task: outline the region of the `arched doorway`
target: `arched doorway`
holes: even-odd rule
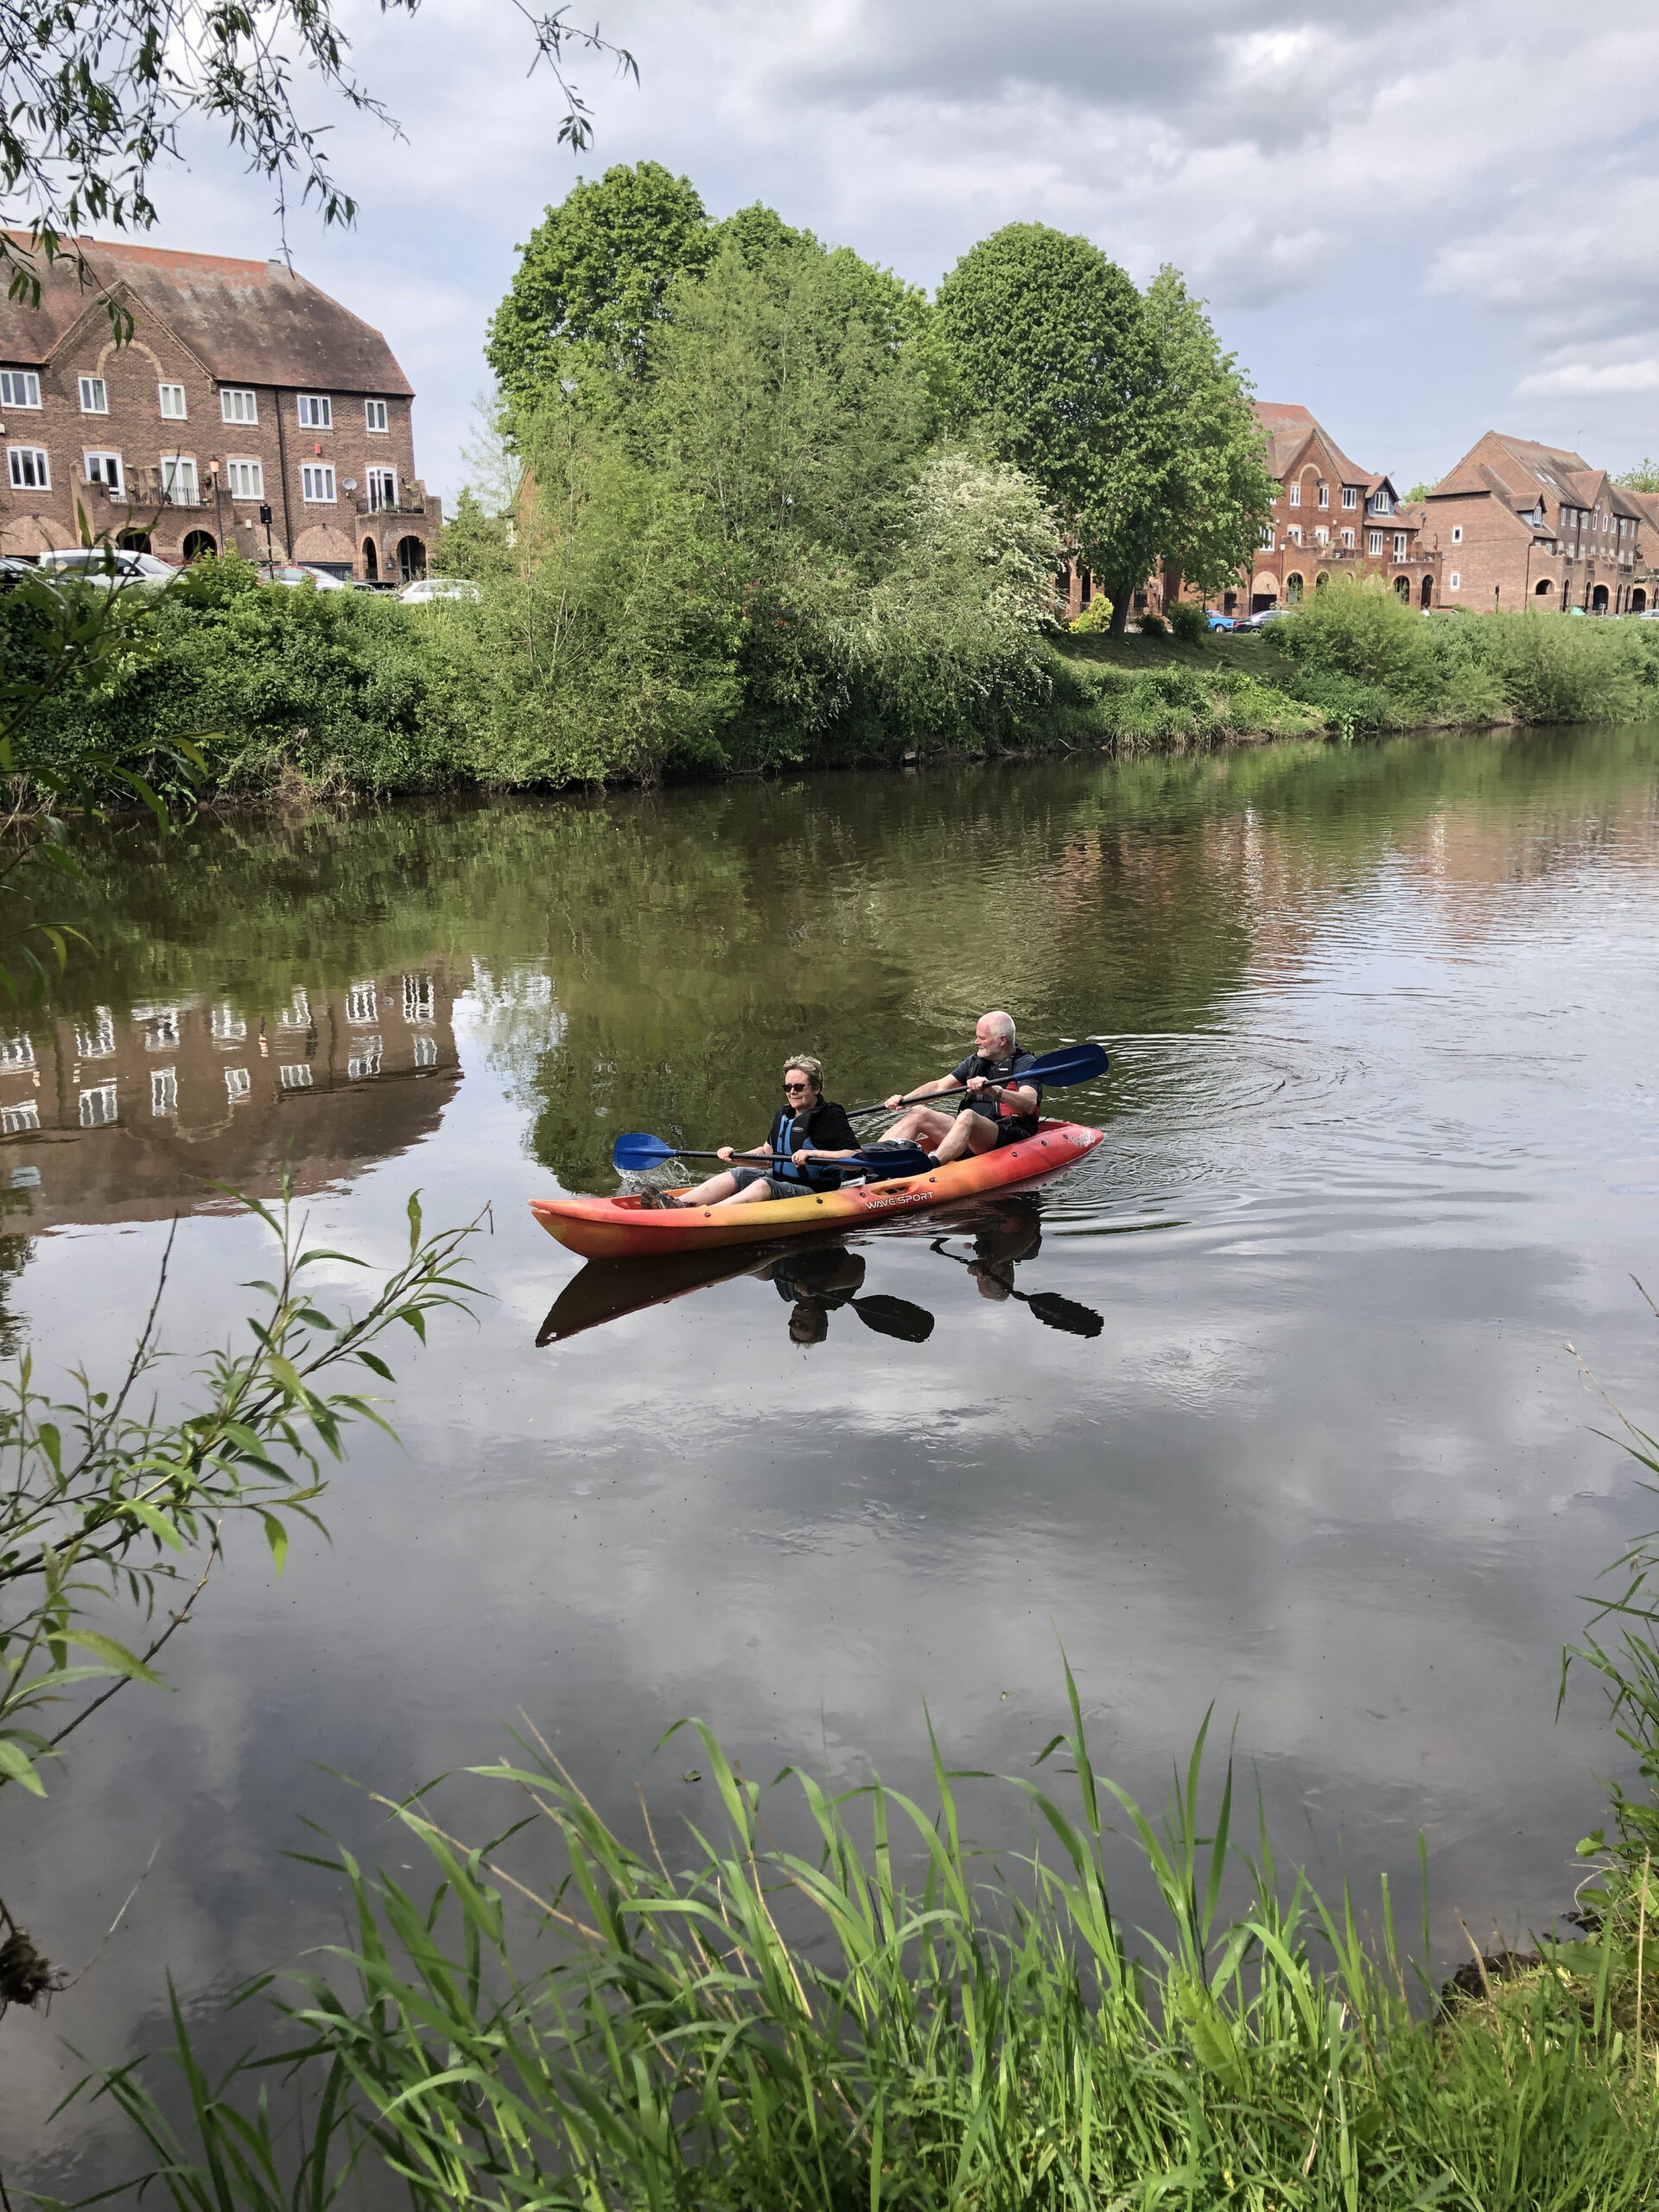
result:
[[[1594,586],[1591,606],[1592,613],[1605,615],[1608,612],[1609,598],[1608,588],[1604,583]]]
[[[1323,590],[1327,587],[1329,581],[1329,573],[1321,571],[1316,575],[1314,587],[1316,593]]]
[[[1541,599],[1549,597],[1553,590],[1551,581],[1544,577],[1535,588],[1535,596]]]
[[[138,530],[124,530],[118,533],[117,542],[121,548],[149,555],[152,550],[151,539],[149,532]]]
[[[1421,582],[1420,599],[1421,609],[1427,610],[1433,606],[1433,587],[1432,577],[1425,575]]]
[[[1646,609],[1646,597],[1644,587],[1636,587],[1632,589],[1630,600],[1630,613],[1643,613]]]
[[[423,541],[411,534],[399,540],[397,548],[397,557],[400,579],[406,583],[424,577],[426,571],[426,550]]]
[[[1403,602],[1409,604],[1411,594],[1410,580],[1408,575],[1402,574],[1396,576],[1394,582],[1395,594]]]
[[[218,550],[216,541],[210,532],[201,530],[195,530],[188,533],[183,540],[181,550],[183,561],[188,563],[199,558],[216,556]]]
[[[371,538],[365,538],[363,543],[362,551],[364,576],[365,581],[372,582],[377,582],[378,578],[378,550],[374,541]]]
[[[1294,572],[1286,578],[1285,593],[1287,605],[1294,606],[1301,603],[1304,591],[1304,579],[1299,572]]]

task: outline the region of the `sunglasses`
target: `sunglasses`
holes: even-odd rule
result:
[[[793,1083],[785,1081],[783,1086],[786,1093],[801,1092],[809,1092],[811,1085],[804,1082]]]

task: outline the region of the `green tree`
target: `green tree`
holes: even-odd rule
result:
[[[1638,465],[1614,477],[1613,481],[1622,488],[1643,493],[1659,492],[1659,462],[1645,457]]]
[[[481,582],[511,575],[514,569],[512,519],[509,515],[491,515],[470,486],[462,486],[454,508],[442,529],[435,552],[435,572]]]
[[[980,419],[996,453],[1036,480],[1076,531],[1085,561],[1096,574],[1106,575],[1115,506],[1122,506],[1122,487],[1113,486],[1113,461],[1145,385],[1146,341],[1141,300],[1130,278],[1088,240],[1037,224],[1013,224],[978,244],[959,261],[940,286],[937,302],[941,325],[959,375],[963,404]]]
[[[511,401],[519,406],[532,403],[550,386],[597,365],[613,378],[637,378],[644,372],[650,332],[664,314],[667,292],[677,276],[705,269],[719,245],[702,199],[690,180],[649,161],[612,167],[595,183],[580,181],[518,249],[521,258],[508,292],[491,322],[486,355]]]
[[[1132,421],[1151,433],[1145,454],[1138,537],[1173,573],[1193,583],[1205,596],[1223,588],[1248,563],[1279,488],[1264,465],[1265,442],[1250,403],[1250,388],[1233,354],[1222,352],[1202,303],[1191,297],[1178,271],[1166,264],[1147,291],[1143,309],[1152,375]],[[1114,470],[1126,473],[1136,457],[1132,449],[1119,454]]]

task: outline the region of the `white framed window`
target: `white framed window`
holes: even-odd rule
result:
[[[150,1077],[152,1116],[160,1117],[176,1115],[178,1106],[177,1076],[175,1067],[152,1069]]]
[[[250,1071],[245,1067],[228,1067],[224,1071],[228,1100],[233,1104],[245,1099],[251,1095],[251,1084]]]
[[[435,988],[432,979],[428,975],[406,973],[402,979],[403,1019],[409,1025],[431,1023],[435,1017]]]
[[[325,395],[302,393],[297,396],[298,422],[302,427],[311,429],[332,429],[332,400]]]
[[[1263,527],[1261,535],[1261,544],[1263,550],[1269,551],[1273,550],[1274,546],[1274,534],[1271,525]]]
[[[378,1077],[381,1071],[383,1046],[381,1039],[377,1033],[354,1041],[354,1049],[348,1061],[348,1079],[359,1080]]]
[[[0,407],[39,410],[42,405],[38,372],[27,371],[0,371]]]
[[[1329,507],[1329,486],[1321,480],[1317,486],[1317,504],[1322,509]]]
[[[395,471],[388,468],[371,467],[366,472],[366,486],[370,512],[394,510],[397,504],[397,483]]]
[[[1368,554],[1373,556],[1380,556],[1383,550],[1383,534],[1381,531],[1374,530],[1368,533]]]
[[[1454,571],[1450,574],[1447,579],[1448,588],[1454,591],[1459,589],[1460,586],[1460,576],[1459,573]]]
[[[107,385],[105,378],[95,376],[80,376],[78,380],[80,412],[104,415],[108,413]]]
[[[1329,538],[1329,530],[1322,526],[1316,529],[1315,535],[1315,543],[1321,545],[1327,544]]]
[[[1407,556],[1408,536],[1406,532],[1396,532],[1394,536],[1393,546],[1394,558],[1397,562],[1405,560]]]
[[[116,1082],[111,1081],[102,1084],[81,1089],[79,1095],[79,1123],[84,1128],[111,1125],[118,1120],[118,1087]]]
[[[385,400],[371,398],[365,402],[365,428],[370,433],[385,434],[389,431],[388,404]]]
[[[1344,547],[1351,550],[1355,544],[1355,531],[1351,528],[1344,528],[1341,533],[1341,542]]]
[[[1303,537],[1301,526],[1298,524],[1288,526],[1286,532],[1286,540],[1287,544],[1293,543],[1299,546],[1303,543]]]
[[[46,448],[13,444],[8,446],[8,471],[10,488],[21,490],[49,490],[51,486],[49,459]]]
[[[1357,487],[1345,485],[1342,489],[1342,505],[1344,510],[1352,510],[1357,508],[1358,504],[1358,493]]]
[[[320,463],[306,463],[302,467],[302,497],[305,502],[314,504],[334,503],[336,498],[334,475],[333,465]]]
[[[165,454],[161,457],[162,491],[164,503],[170,505],[196,505],[199,502],[197,465],[194,456]]]
[[[75,1032],[75,1047],[78,1058],[87,1059],[112,1056],[116,1049],[115,1030],[112,1012],[109,1007],[101,1006],[95,1008],[90,1021],[85,1026],[78,1026]]]
[[[1376,494],[1373,503],[1373,511],[1382,515],[1392,512],[1393,504],[1391,497],[1387,489],[1379,489]]]
[[[221,420],[226,423],[241,424],[256,424],[258,420],[257,392],[250,388],[223,387],[220,391]]]
[[[226,463],[226,474],[228,491],[233,499],[260,500],[264,499],[263,466],[258,459],[230,457]]]
[[[1461,525],[1453,525],[1451,531],[1451,542],[1454,544],[1461,543],[1463,537],[1463,529]]]
[[[416,1035],[413,1040],[413,1063],[417,1069],[433,1068],[437,1063],[438,1050],[436,1039],[429,1035]]]
[[[163,382],[158,385],[160,413],[164,419],[187,419],[186,387],[181,384]]]
[[[374,1023],[378,1019],[378,995],[375,983],[372,980],[353,984],[348,990],[346,999],[346,1020],[355,1025]]]
[[[86,479],[89,484],[105,486],[112,496],[119,496],[123,485],[122,465],[119,454],[113,452],[88,450],[83,455]]]
[[[1301,486],[1299,480],[1291,483],[1287,487],[1287,501],[1291,506],[1299,506],[1301,503]]]
[[[219,1042],[238,1042],[245,1039],[247,1033],[247,1020],[238,1014],[229,1004],[226,1003],[213,1008],[210,1017],[210,1028],[213,1038]]]
[[[290,1090],[313,1087],[313,1073],[309,1065],[304,1063],[283,1064],[280,1069],[280,1082],[282,1089]]]
[[[39,1106],[36,1101],[30,1099],[0,1109],[0,1134],[11,1135],[36,1130],[41,1127]]]

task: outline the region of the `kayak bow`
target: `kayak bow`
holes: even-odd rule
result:
[[[1084,1125],[1044,1120],[1035,1135],[988,1153],[964,1157],[923,1173],[792,1198],[736,1206],[668,1209],[647,1207],[636,1192],[606,1198],[570,1197],[531,1202],[531,1211],[550,1236],[570,1249],[588,1258],[638,1258],[742,1243],[765,1243],[809,1232],[854,1228],[988,1191],[1041,1179],[1070,1166],[1103,1141],[1104,1132]]]

